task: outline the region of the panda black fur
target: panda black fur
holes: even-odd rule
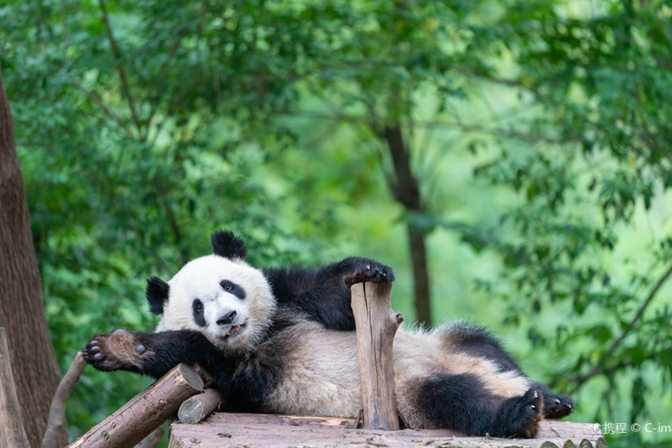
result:
[[[163,315],[155,333],[143,333],[120,329],[104,335],[96,335],[83,350],[85,360],[101,371],[126,370],[159,378],[180,362],[202,365],[212,376],[232,411],[283,413],[287,414],[355,417],[361,406],[354,317],[350,305],[350,285],[360,282],[393,282],[392,269],[371,259],[350,258],[316,269],[300,267],[259,270],[243,261],[247,251],[242,241],[229,232],[219,231],[212,235],[214,254],[196,259],[187,264],[167,283],[156,277],[148,279],[147,296],[151,311]],[[562,418],[573,411],[573,401],[568,397],[554,394],[542,385],[531,381],[497,341],[483,329],[462,323],[452,323],[430,331],[399,329],[394,341],[395,389],[398,411],[404,423],[413,428],[448,428],[473,436],[535,437],[541,418]]]

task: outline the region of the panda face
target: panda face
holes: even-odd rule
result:
[[[262,272],[250,266],[239,258],[229,259],[214,254],[193,260],[185,265],[167,284],[168,299],[163,302],[162,317],[156,331],[189,329],[201,332],[215,345],[228,352],[238,352],[248,350],[257,344],[268,326],[275,308],[275,301],[269,284]]]

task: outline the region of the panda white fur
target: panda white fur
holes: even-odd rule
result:
[[[242,241],[229,232],[218,231],[212,235],[214,254],[190,261],[167,283],[156,277],[148,279],[147,296],[151,311],[163,315],[155,333],[142,333],[122,329],[94,337],[83,350],[85,360],[101,371],[127,370],[159,378],[180,362],[200,365],[212,375],[230,410],[321,416],[356,417],[361,405],[354,319],[350,305],[350,286],[360,281],[391,282],[395,279],[390,268],[370,259],[352,257],[317,269],[301,267],[259,270],[243,261],[247,251]],[[394,341],[395,387],[398,411],[403,422],[411,428],[448,428],[470,435],[535,437],[541,418],[561,418],[573,411],[573,401],[568,397],[554,394],[545,387],[529,379],[495,339],[483,329],[462,323],[452,323],[430,331],[400,329]]]

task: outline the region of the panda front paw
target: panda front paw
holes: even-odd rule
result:
[[[97,335],[90,340],[82,351],[83,357],[85,361],[97,369],[103,371],[128,370],[137,371],[141,364],[141,358],[148,353],[146,346],[137,338],[135,333],[124,329],[118,329],[110,333]]]
[[[394,274],[391,268],[374,260],[365,258],[354,258],[352,269],[344,275],[343,279],[347,287],[350,288],[353,284],[366,282],[383,283],[392,283],[394,280]]]

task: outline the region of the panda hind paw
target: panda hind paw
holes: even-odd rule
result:
[[[534,389],[530,389],[522,396],[510,398],[504,402],[499,410],[499,426],[502,433],[500,436],[511,437],[532,438],[536,437],[539,431],[539,424],[544,414],[544,398],[540,391]]]
[[[82,354],[85,361],[97,369],[102,371],[131,370],[138,365],[139,358],[148,351],[144,345],[136,340],[136,336],[133,332],[123,329],[118,329],[110,333],[97,335],[90,340],[82,351]]]
[[[574,409],[574,402],[569,396],[552,394],[550,395],[544,395],[544,417],[548,419],[560,419],[572,413]]]

